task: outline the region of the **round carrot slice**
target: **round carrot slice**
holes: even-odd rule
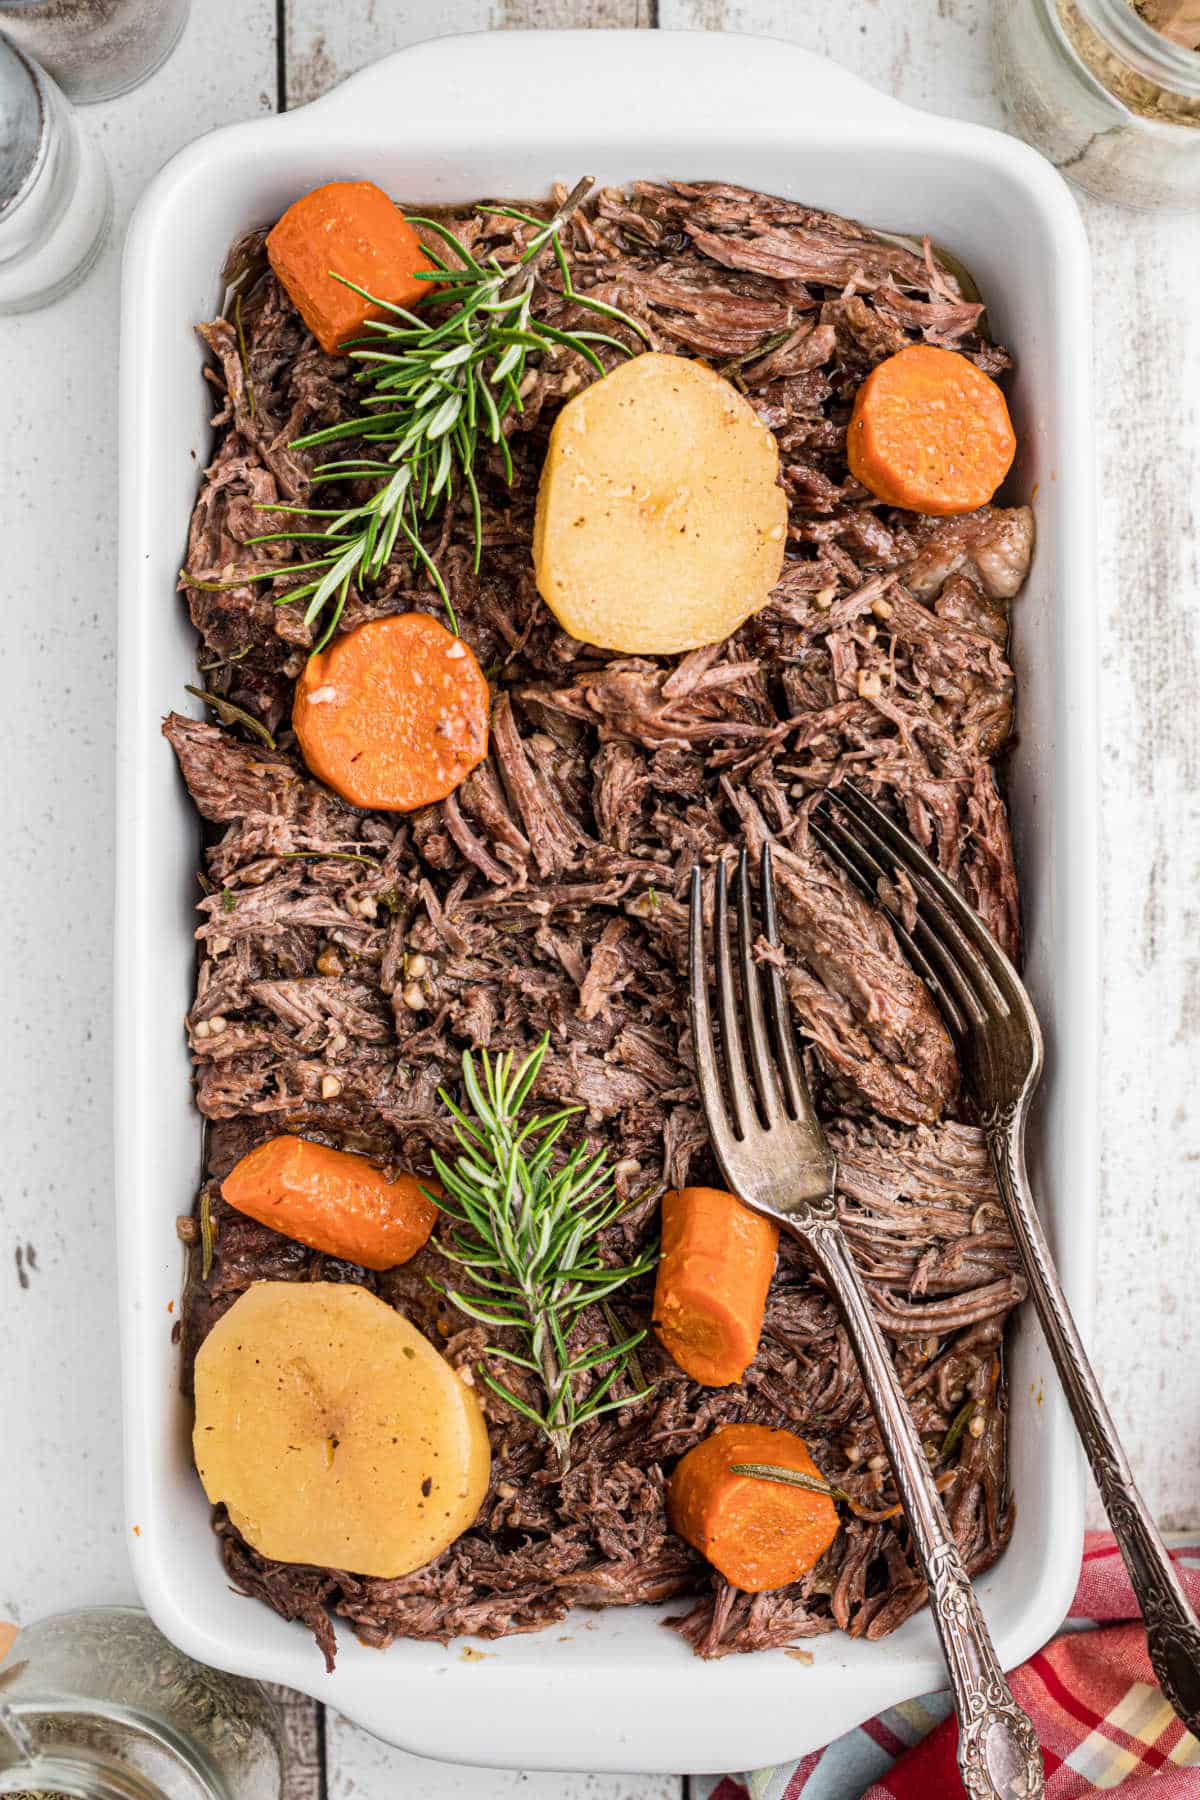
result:
[[[446,798],[487,755],[489,689],[471,649],[428,614],[410,612],[362,624],[310,658],[295,688],[292,721],[306,764],[314,775],[351,803],[367,809],[407,812]]]
[[[961,354],[928,345],[913,345],[880,362],[857,391],[848,432],[847,457],[851,473],[874,495],[891,505],[927,515],[944,516],[970,512],[990,501],[1011,467],[1017,443],[1004,396],[998,385]]]
[[[242,1157],[221,1185],[222,1198],[242,1213],[315,1250],[375,1270],[391,1269],[409,1260],[428,1240],[439,1211],[424,1189],[441,1193],[437,1183],[422,1182],[410,1174],[401,1174],[393,1181],[363,1157],[289,1134],[265,1141]]]
[[[734,1464],[766,1464],[822,1478],[803,1440],[794,1433],[750,1423],[724,1424],[685,1454],[676,1467],[668,1483],[667,1508],[671,1528],[695,1548],[734,1586],[753,1594],[786,1585],[810,1570],[835,1538],[840,1525],[835,1505],[828,1495],[732,1472]]]

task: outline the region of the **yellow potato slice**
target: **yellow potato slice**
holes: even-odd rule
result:
[[[432,1560],[474,1522],[487,1487],[491,1455],[481,1408],[458,1374],[404,1317],[361,1286],[327,1283],[261,1282],[242,1294],[203,1342],[195,1362],[194,1457],[208,1498],[225,1503],[233,1522],[252,1546],[277,1561],[337,1567],[361,1575],[397,1577]]]
[[[773,436],[733,385],[702,363],[673,355],[646,353],[632,358],[570,400],[555,420],[540,481],[533,546],[538,591],[565,630],[590,645],[627,653],[668,654],[721,641],[763,605],[781,573],[785,547],[787,502],[778,482],[778,450]]]

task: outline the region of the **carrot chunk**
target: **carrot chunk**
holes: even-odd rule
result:
[[[669,1480],[667,1498],[668,1519],[673,1530],[700,1552],[734,1586],[752,1594],[773,1589],[795,1580],[812,1568],[834,1539],[840,1526],[836,1509],[829,1496],[754,1477],[732,1474],[732,1465],[756,1463],[782,1467],[821,1479],[821,1474],[802,1439],[791,1432],[747,1423],[725,1424],[683,1456]]]
[[[417,277],[417,272],[434,268],[416,232],[387,195],[372,182],[330,182],[311,191],[287,209],[265,240],[272,269],[325,352],[335,354],[346,340],[361,334],[366,319],[384,317],[383,308],[373,305],[336,277],[341,276],[364,288],[378,300],[409,308],[432,293],[433,283]]]
[[[847,456],[851,473],[872,493],[889,504],[927,515],[946,516],[969,512],[989,502],[1011,467],[1017,444],[1004,396],[998,385],[962,354],[918,343],[880,362],[857,391],[847,436]]]
[[[681,1369],[703,1385],[722,1386],[737,1383],[756,1353],[778,1242],[778,1228],[725,1191],[699,1187],[668,1191],[662,1202],[662,1246],[656,1281],[654,1320],[660,1340]]]
[[[437,1208],[422,1190],[423,1184],[438,1192],[436,1183],[423,1183],[409,1173],[390,1181],[367,1159],[291,1135],[280,1135],[247,1152],[221,1184],[222,1197],[240,1212],[317,1251],[375,1270],[389,1269],[407,1261],[426,1243],[437,1217]]]
[[[306,763],[314,775],[355,806],[405,813],[446,798],[487,755],[490,691],[472,650],[427,613],[407,613],[370,621],[349,632],[309,659],[294,691],[292,722]]]

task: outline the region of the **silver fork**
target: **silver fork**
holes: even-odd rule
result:
[[[809,828],[828,854],[888,916],[913,965],[930,988],[955,1039],[964,1077],[979,1110],[997,1181],[1038,1314],[1145,1621],[1150,1662],[1166,1699],[1192,1734],[1200,1738],[1200,1625],[1135,1481],[1066,1300],[1030,1190],[1025,1164],[1024,1137],[1029,1107],[1043,1068],[1042,1039],[1035,1012],[1015,969],[970,906],[906,832],[861,791],[844,784],[828,800],[820,823],[814,816]],[[916,896],[916,920],[910,933],[897,913],[894,883],[899,872],[906,876]]]
[[[714,916],[716,994],[728,1093],[726,1102],[710,1016],[705,963],[702,878],[698,869],[692,875],[689,959],[689,1002],[698,1082],[714,1152],[731,1190],[801,1241],[828,1285],[843,1315],[886,1450],[931,1598],[931,1611],[949,1671],[959,1725],[958,1767],[971,1800],[1035,1800],[1044,1793],[1042,1759],[1034,1727],[1013,1698],[953,1535],[892,1362],[843,1233],[835,1201],[836,1162],[812,1106],[778,969],[756,964],[747,858],[743,851],[737,877],[738,955],[747,1056],[729,946],[729,907],[725,864],[718,863]],[[770,847],[764,846],[761,869],[763,934],[772,946],[778,943]]]

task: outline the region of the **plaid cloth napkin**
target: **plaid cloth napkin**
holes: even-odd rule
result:
[[[1109,1533],[1088,1533],[1077,1592],[1062,1633],[1010,1676],[1014,1693],[1037,1727],[1045,1761],[1048,1800],[1068,1800],[1119,1788],[1121,1800],[1200,1800],[1200,1743],[1178,1722],[1153,1680],[1138,1612],[1122,1560]],[[956,1728],[948,1693],[939,1692],[892,1709],[796,1763],[739,1776],[693,1778],[692,1793],[704,1800],[962,1800],[955,1758]],[[1171,1551],[1193,1604],[1200,1604],[1200,1541],[1178,1545]]]

